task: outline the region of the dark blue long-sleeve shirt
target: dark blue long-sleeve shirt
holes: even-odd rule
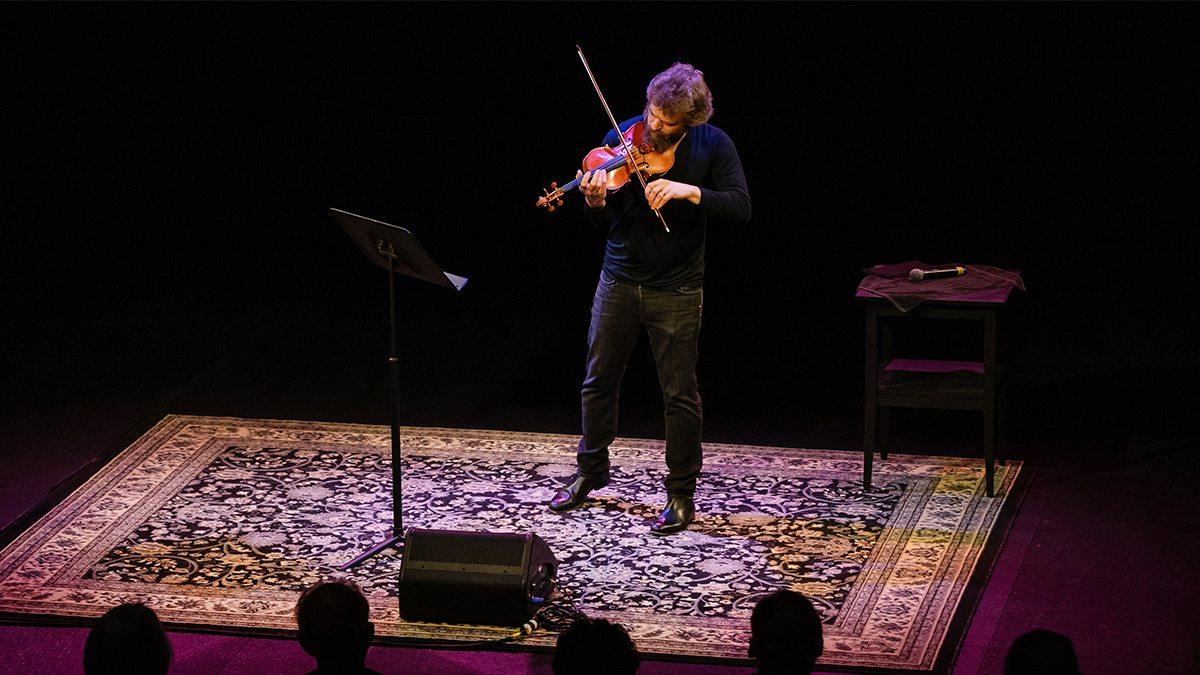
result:
[[[635,178],[616,192],[607,195],[605,207],[599,209],[585,208],[589,221],[607,231],[604,270],[617,281],[659,289],[702,285],[704,269],[705,229],[709,217],[745,224],[750,218],[751,206],[743,170],[734,144],[725,132],[709,124],[691,127],[676,149],[674,165],[661,178],[697,186],[702,191],[699,206],[679,199],[669,201],[660,210],[670,228],[669,234],[649,207],[640,183]],[[610,131],[603,143],[615,148],[619,145],[615,131]],[[622,131],[643,118],[639,116],[619,124]]]

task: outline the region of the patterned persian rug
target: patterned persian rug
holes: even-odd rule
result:
[[[573,470],[575,437],[529,433],[404,427],[404,518],[409,527],[539,533],[562,564],[559,582],[586,614],[623,623],[646,655],[738,661],[746,658],[750,614],[756,601],[778,589],[793,588],[811,598],[825,619],[825,654],[820,663],[851,668],[932,669],[950,629],[968,586],[1019,470],[1019,462],[997,468],[997,498],[984,497],[981,460],[897,455],[876,463],[875,490],[861,491],[861,456],[849,452],[707,444],[696,523],[686,532],[660,539],[647,531],[663,502],[663,442],[620,439],[613,445],[613,481],[591,504],[564,516],[549,513],[544,503]],[[0,552],[0,611],[8,618],[94,618],[118,603],[143,600],[175,627],[254,632],[295,630],[291,612],[300,591],[388,534],[391,527],[389,429],[377,426],[168,415]],[[399,620],[396,582],[400,561],[394,554],[376,557],[347,574],[367,592],[381,638],[478,641],[502,637],[507,631],[486,627],[410,623]],[[520,644],[552,647],[555,635],[535,635]]]

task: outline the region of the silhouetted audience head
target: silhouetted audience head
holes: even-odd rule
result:
[[[142,603],[120,605],[109,610],[92,629],[87,638],[84,651],[84,670],[88,675],[127,674],[147,675],[167,673],[172,657],[172,649],[165,633],[155,613]]]
[[[634,643],[623,626],[603,619],[585,619],[577,619],[568,629],[559,635],[552,663],[552,670],[555,675],[624,675],[636,673],[639,665],[639,657]]]
[[[1015,639],[1010,648],[1004,663],[1004,675],[1077,675],[1079,671],[1077,659],[1071,640],[1065,636],[1052,631],[1039,629],[1031,631]]]
[[[369,604],[361,590],[349,581],[328,581],[316,584],[302,593],[297,603],[295,611],[299,632],[299,642],[304,651],[316,659],[318,667],[315,672],[361,673],[370,672],[365,666],[366,655],[374,636],[375,627],[369,620]]]
[[[823,650],[823,639],[821,618],[809,600],[801,594],[790,590],[784,590],[775,593],[758,602],[752,613],[749,655],[758,661],[758,672],[763,674],[778,673],[809,673]]]

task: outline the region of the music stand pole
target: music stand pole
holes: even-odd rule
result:
[[[391,440],[392,476],[393,536],[375,545],[346,563],[339,566],[339,570],[345,571],[391,547],[402,548],[404,534],[402,510],[402,477],[401,444],[399,428],[400,408],[400,380],[396,325],[397,317],[395,293],[396,257],[393,253],[381,249],[380,254],[389,260],[388,282],[390,343],[389,368],[389,384],[391,404]]]
[[[399,427],[400,417],[400,372],[398,354],[397,329],[397,317],[395,291],[396,279],[396,255],[389,255],[390,350],[389,362],[390,370],[391,417],[391,438],[392,470],[393,531],[394,535],[389,544],[394,543],[397,538],[403,538],[401,446]]]
[[[458,291],[466,284],[467,279],[443,272],[432,260],[407,229],[331,208],[331,215],[339,221],[373,263],[388,270],[390,353],[388,360],[390,373],[392,489],[393,520],[392,537],[377,544],[338,568],[344,572],[390,547],[402,547],[405,534],[402,517],[402,464],[400,430],[400,376],[397,333],[396,280],[398,272]]]

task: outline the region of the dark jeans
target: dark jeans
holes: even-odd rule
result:
[[[696,375],[703,292],[699,287],[657,290],[617,282],[603,271],[594,296],[589,332],[587,370],[581,391],[583,432],[578,448],[577,460],[580,473],[591,476],[606,475],[609,469],[609,447],[617,432],[619,386],[632,350],[642,327],[647,329],[655,359],[665,407],[666,460],[668,471],[664,484],[668,495],[692,497],[702,464],[701,438],[702,410]]]

